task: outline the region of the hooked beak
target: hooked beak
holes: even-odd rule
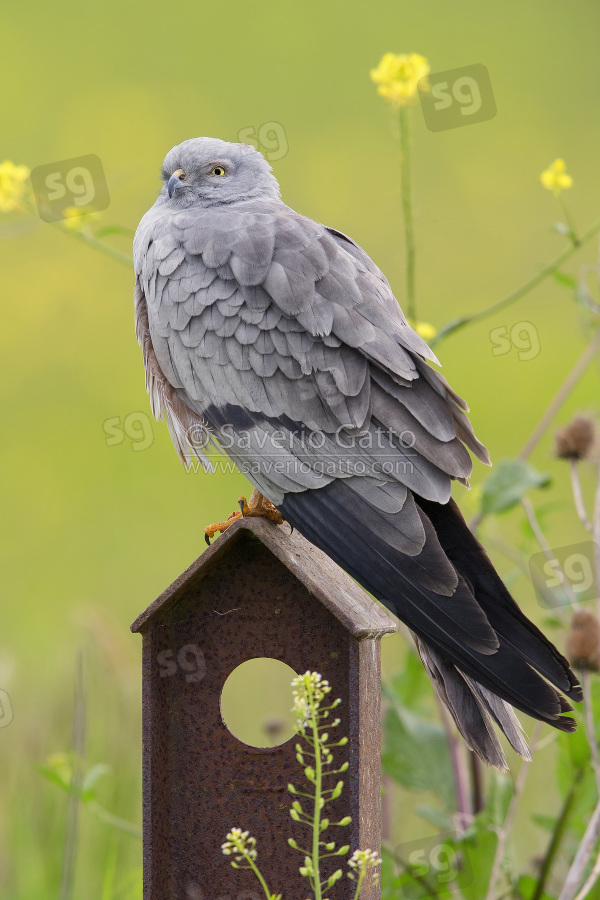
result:
[[[181,184],[180,177],[183,173],[183,169],[177,169],[168,180],[167,189],[169,198],[171,199],[178,186]]]

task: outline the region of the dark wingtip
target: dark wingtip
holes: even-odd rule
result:
[[[569,701],[565,697],[561,695],[557,695],[559,700],[560,706],[560,713],[569,712],[573,710],[573,707]]]
[[[578,730],[578,726],[577,721],[573,718],[569,716],[559,716],[549,722],[552,726],[565,733],[572,733]]]
[[[572,673],[570,673],[573,677],[571,690],[568,693],[569,699],[575,702],[582,702],[584,698],[582,687],[578,681]]]

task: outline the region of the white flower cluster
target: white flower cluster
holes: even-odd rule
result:
[[[369,870],[378,867],[382,861],[376,852],[368,849],[366,850],[356,850],[348,862],[349,867],[360,877],[365,875]],[[353,873],[348,873],[348,877],[354,880],[355,876]],[[378,875],[374,873],[374,880]]]
[[[222,851],[224,855],[233,856],[236,863],[240,863],[246,861],[255,860],[257,856],[256,845],[256,839],[249,835],[249,831],[242,831],[241,828],[232,828],[227,835],[227,840],[222,846]]]
[[[293,711],[301,728],[309,721],[312,711],[317,712],[320,704],[326,695],[332,691],[328,681],[322,678],[319,673],[307,671],[303,674],[294,678],[291,684],[293,692]]]

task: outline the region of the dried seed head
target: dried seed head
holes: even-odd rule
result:
[[[557,430],[555,435],[556,441],[555,453],[558,458],[579,460],[587,458],[595,439],[595,429],[594,422],[587,416],[578,416],[565,428]]]
[[[600,666],[600,627],[596,616],[588,611],[583,610],[575,613],[572,620],[571,627],[567,640],[566,654],[570,662],[576,668],[599,672]]]

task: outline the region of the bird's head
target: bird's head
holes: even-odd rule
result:
[[[193,205],[217,206],[248,199],[279,197],[279,187],[268,163],[260,152],[248,144],[232,143],[213,138],[200,137],[187,140],[171,149],[166,156],[162,167],[163,187],[161,194],[162,200],[177,208],[186,208]]]

